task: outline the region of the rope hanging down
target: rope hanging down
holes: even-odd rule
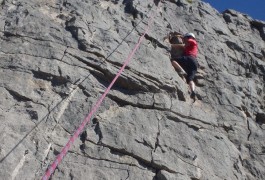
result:
[[[128,56],[123,65],[118,72],[115,77],[110,84],[98,101],[86,118],[84,119],[82,123],[75,132],[74,134],[69,140],[55,160],[50,166],[42,178],[42,180],[48,180],[62,160],[67,153],[69,151],[70,147],[78,137],[85,127],[85,126],[90,120],[92,116],[97,110],[106,96],[109,92],[113,85],[124,70],[132,58],[136,51],[139,47],[145,36],[149,30],[154,20],[155,13],[154,11],[148,22],[148,24],[144,32],[137,43],[134,48]],[[157,10],[159,9],[159,5],[158,4]]]

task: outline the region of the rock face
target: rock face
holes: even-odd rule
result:
[[[133,59],[116,83],[91,121],[52,176],[52,179],[78,179],[109,180],[113,179],[162,180],[182,180],[265,179],[265,51],[265,22],[254,20],[248,16],[232,10],[228,10],[220,14],[208,4],[198,1],[170,0],[158,3],[151,0],[48,0],[1,0],[0,5],[0,90],[0,140],[0,173],[1,179],[40,179],[49,165],[55,158],[111,81],[142,34],[152,12],[156,11],[154,23]],[[193,103],[190,99],[187,85],[171,66],[167,50],[168,44],[163,40],[173,30],[181,33],[194,32],[199,44],[199,58],[200,67],[197,79],[198,100]]]

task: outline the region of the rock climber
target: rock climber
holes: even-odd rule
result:
[[[184,43],[183,50],[183,55],[179,57],[175,58],[171,58],[171,62],[174,68],[178,71],[182,73],[186,73],[186,81],[188,85],[189,83],[190,90],[191,92],[190,97],[195,100],[196,97],[195,88],[194,78],[197,71],[198,65],[197,59],[198,49],[197,40],[196,42],[195,35],[192,33],[186,33],[182,38]]]

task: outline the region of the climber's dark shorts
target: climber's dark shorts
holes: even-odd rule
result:
[[[188,84],[191,81],[193,81],[198,68],[198,63],[196,59],[192,56],[181,56],[183,57],[174,58],[176,59],[171,59],[171,61],[175,61],[184,69],[187,74],[186,80]]]

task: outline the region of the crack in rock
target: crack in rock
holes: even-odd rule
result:
[[[23,101],[21,102],[25,102],[29,101],[33,102],[33,100],[23,95],[16,91],[9,89],[5,87],[5,89],[9,92],[11,96],[13,96],[14,99],[20,102]]]
[[[102,131],[101,131],[99,122],[97,118],[95,118],[92,120],[93,126],[95,126],[94,130],[96,134],[96,136],[97,134],[99,138],[97,144],[101,144],[101,142],[103,138],[103,136]]]
[[[110,162],[113,163],[117,164],[124,165],[132,166],[138,168],[142,170],[146,170],[145,168],[141,167],[140,167],[136,164],[129,163],[125,163],[112,160],[104,158],[98,158],[91,156],[84,151],[83,154],[79,154],[78,152],[73,151],[69,151],[69,153],[73,154],[87,158],[89,158],[93,160],[102,161]],[[128,170],[127,168],[126,170]]]
[[[113,152],[117,153],[122,154],[133,157],[135,159],[139,162],[139,164],[145,167],[149,167],[155,169],[163,170],[173,173],[175,173],[175,171],[170,169],[169,168],[165,166],[161,166],[157,164],[156,164],[152,161],[150,162],[132,153],[126,151],[125,149],[121,148],[121,149],[113,147],[103,143],[99,144],[104,147],[106,147],[113,151]]]
[[[247,137],[248,141],[250,140],[250,137],[252,133],[250,126],[250,122],[248,121],[250,121],[248,117],[247,120],[247,126],[249,133]]]
[[[143,145],[152,149],[153,149],[152,145],[151,145],[144,139],[143,138],[143,142],[136,139],[135,140],[136,142],[140,144],[144,144]]]
[[[160,129],[160,122],[162,118],[160,119],[158,119],[158,128],[156,140],[155,144],[154,153],[159,145],[160,147],[159,143]]]
[[[54,86],[59,86],[67,84],[69,82],[70,82],[69,78],[61,76],[58,76],[50,73],[44,72],[39,70],[39,71],[32,70],[33,76],[38,79],[46,80],[47,81],[51,81],[53,87]]]

